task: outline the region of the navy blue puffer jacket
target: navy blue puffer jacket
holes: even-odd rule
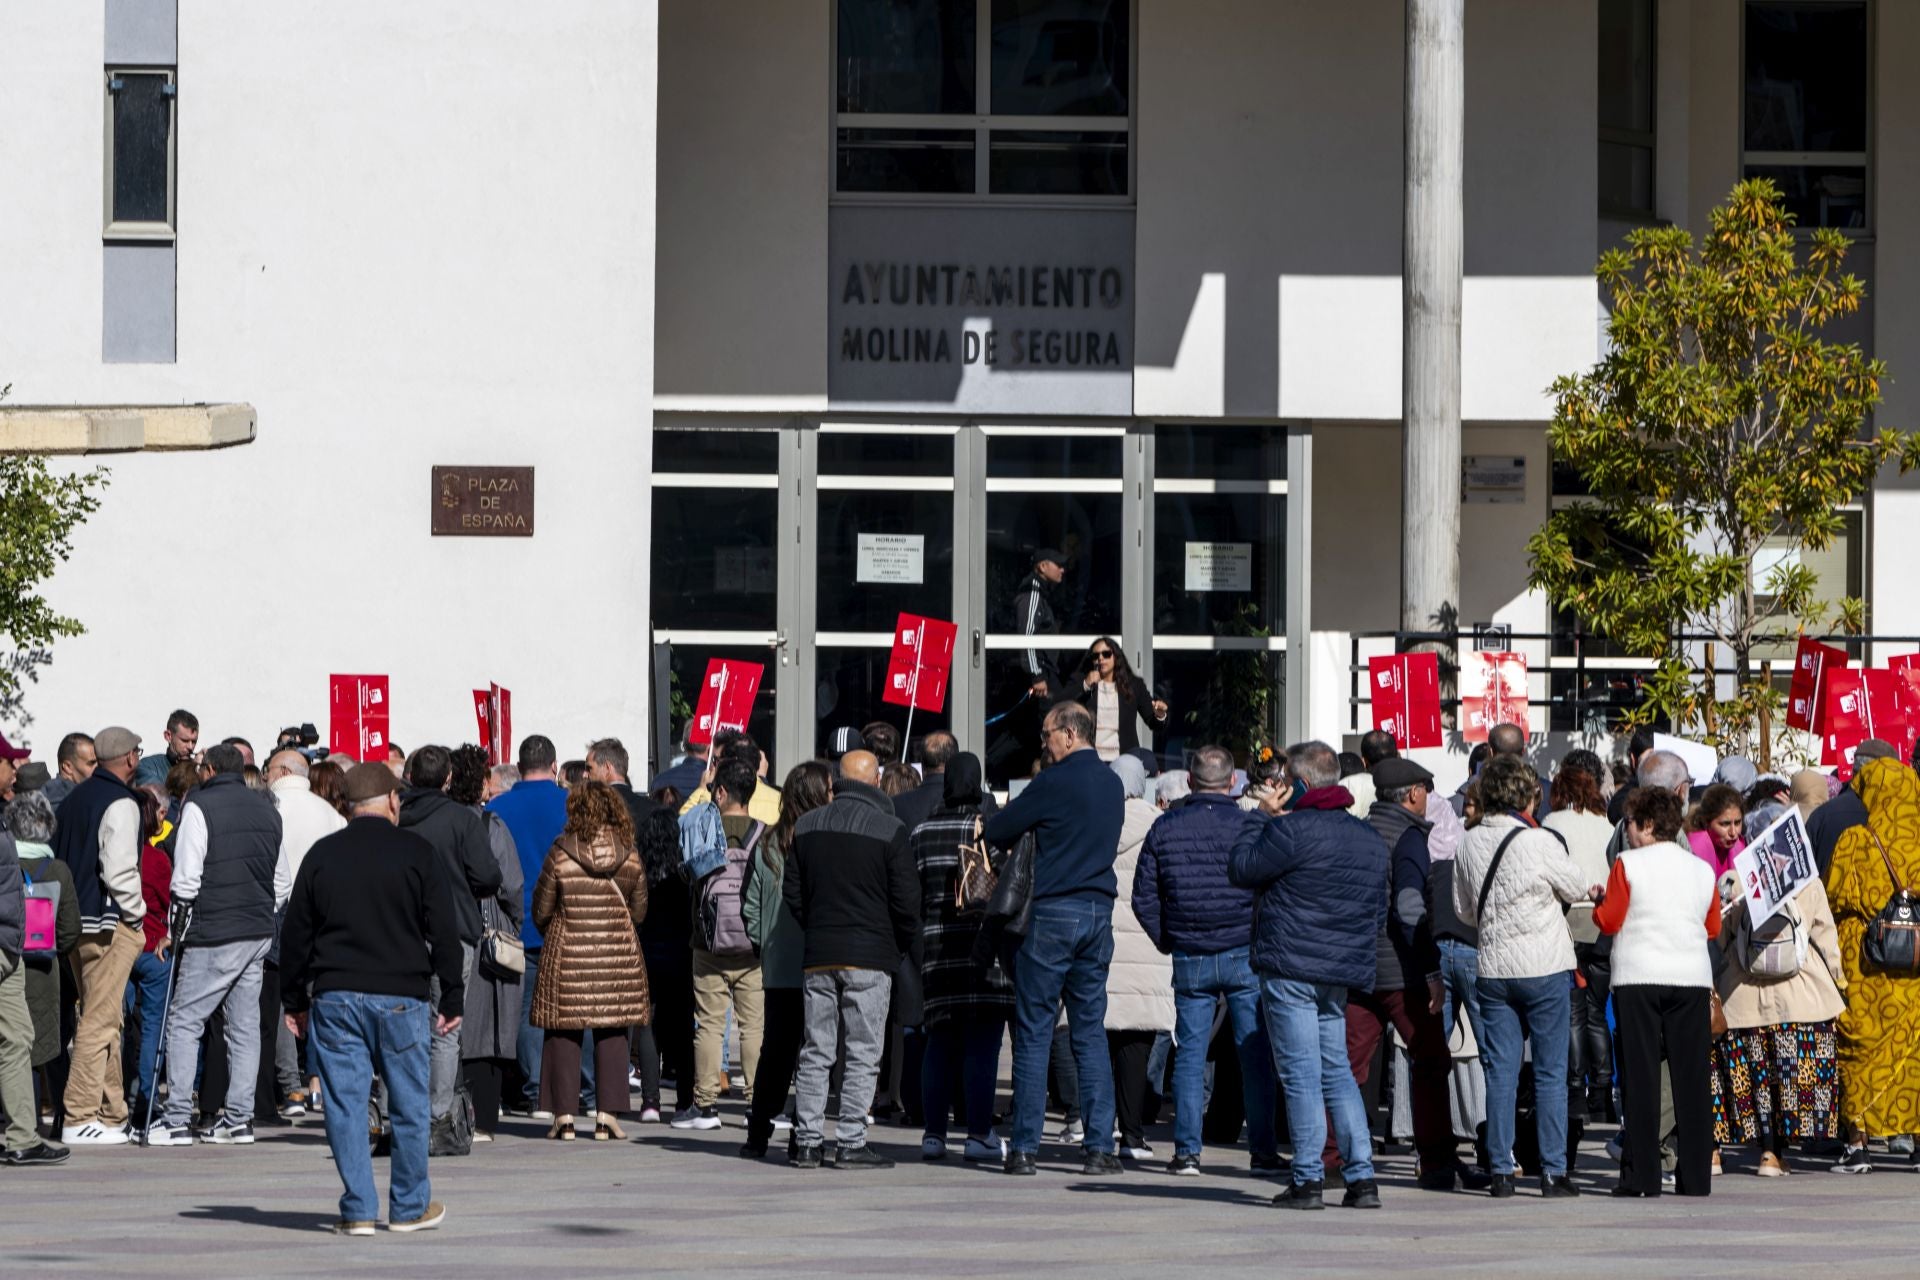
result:
[[[1255,893],[1230,883],[1227,868],[1229,855],[1243,827],[1261,819],[1240,810],[1232,799],[1221,793],[1196,793],[1186,805],[1163,815],[1149,830],[1140,854],[1131,890],[1131,905],[1146,934],[1163,953],[1216,954],[1250,945]]]
[[[1266,821],[1249,823],[1237,840],[1229,861],[1231,882],[1257,891],[1251,966],[1262,975],[1371,991],[1376,977],[1375,940],[1384,922],[1388,896],[1389,849],[1369,825],[1340,810],[1305,808]]]

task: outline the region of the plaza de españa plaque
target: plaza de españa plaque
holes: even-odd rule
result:
[[[534,467],[433,466],[431,534],[459,536],[532,536],[534,529]]]

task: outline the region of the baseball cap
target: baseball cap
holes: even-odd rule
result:
[[[866,749],[867,743],[859,731],[851,727],[840,727],[831,734],[827,749],[828,760],[838,761],[851,751]]]
[[[1043,547],[1038,549],[1033,553],[1032,562],[1036,566],[1043,562],[1050,561],[1064,568],[1067,562],[1066,554],[1056,548]]]
[[[4,735],[0,735],[0,759],[5,759],[17,763],[28,758],[31,754],[31,749],[13,747]]]

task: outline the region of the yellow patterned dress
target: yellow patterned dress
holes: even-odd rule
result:
[[[1863,967],[1862,942],[1868,924],[1880,913],[1895,890],[1879,848],[1881,844],[1904,885],[1920,886],[1920,777],[1897,760],[1879,759],[1868,763],[1853,783],[1869,813],[1868,825],[1846,831],[1837,845],[1827,881],[1828,895],[1838,928],[1840,953],[1847,977],[1847,1007],[1838,1020],[1842,1114],[1856,1135],[1890,1135],[1920,1132],[1920,976],[1896,976]]]

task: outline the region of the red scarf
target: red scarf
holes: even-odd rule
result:
[[[1350,792],[1340,785],[1310,789],[1293,804],[1294,811],[1309,810],[1347,810],[1353,805],[1354,799]]]

